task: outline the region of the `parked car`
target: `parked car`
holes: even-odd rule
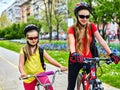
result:
[[[67,36],[67,34],[63,32],[60,32],[59,35],[59,39],[62,40],[66,40]],[[43,34],[42,37],[42,39],[49,39],[50,38],[50,34],[48,32],[47,34]],[[57,38],[57,32],[52,32],[52,40],[58,39]]]
[[[0,40],[5,40],[5,38],[0,38]]]
[[[67,38],[67,34],[63,33],[65,34],[59,34],[59,39],[62,40],[66,40]]]

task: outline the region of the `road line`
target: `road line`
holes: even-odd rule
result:
[[[18,68],[17,65],[14,64],[7,59],[1,56],[0,57],[0,58],[9,64],[15,68]]]

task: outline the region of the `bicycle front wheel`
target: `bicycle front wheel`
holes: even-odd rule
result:
[[[82,75],[80,74],[78,74],[77,81],[77,90],[84,90],[83,85],[82,79]]]
[[[97,78],[94,82],[93,86],[94,90],[104,90],[104,88],[101,81],[98,79]]]
[[[39,84],[37,84],[35,88],[35,90],[46,90],[44,87]]]

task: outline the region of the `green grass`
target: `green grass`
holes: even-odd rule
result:
[[[107,65],[108,64],[103,64],[101,65],[103,70],[103,73],[101,77],[99,77],[102,81],[103,82],[104,82],[110,85],[115,87],[120,88],[120,64],[116,65],[114,63]]]
[[[65,44],[66,42],[67,41],[59,40],[52,40],[51,42],[48,40],[40,40],[39,43],[42,44],[50,43],[57,44]]]
[[[2,40],[1,42],[0,40],[0,46],[14,51],[17,52],[19,52],[21,48],[24,44],[20,44],[16,42],[17,43],[13,42],[10,42],[6,40]]]
[[[50,56],[51,56],[60,63],[65,66],[68,66],[68,59],[69,55],[68,52],[64,51],[52,51],[48,50],[47,52],[48,52]]]
[[[114,63],[109,65],[103,64],[102,65],[103,73],[101,77],[98,78],[100,78],[102,82],[109,84],[112,86],[119,88],[120,88],[120,64],[115,65]],[[69,52],[67,51],[59,50],[61,51],[55,50],[47,50],[48,53],[60,63],[65,66],[68,66],[68,60]],[[14,51],[19,52],[21,47],[25,44],[14,43],[16,42],[10,42],[6,40],[2,40],[4,41],[0,41],[0,46]],[[41,40],[40,42],[41,44],[45,43],[49,43],[49,41],[45,40]],[[64,42],[60,41],[51,41],[57,44],[60,43],[65,43],[65,40]],[[99,67],[98,69],[98,73],[100,73]]]

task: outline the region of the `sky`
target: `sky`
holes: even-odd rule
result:
[[[9,7],[11,5],[13,5],[11,4],[17,0],[0,0],[0,16],[2,12],[3,11]]]

